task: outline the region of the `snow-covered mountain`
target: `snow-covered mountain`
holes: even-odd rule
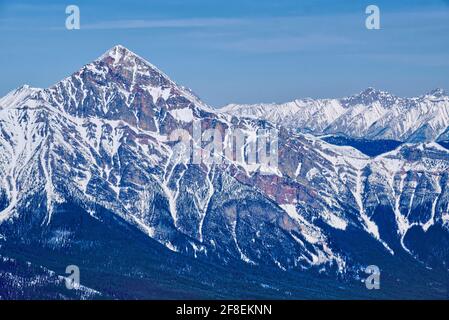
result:
[[[446,139],[447,131],[449,124],[449,96],[440,88],[418,97],[410,98],[401,98],[380,90],[369,88],[360,93],[343,99],[302,99],[283,104],[227,105],[220,110],[224,113],[253,118],[268,120],[302,132],[309,132],[319,135],[331,134],[342,135],[353,138],[379,139],[387,139],[408,142],[429,142],[441,139]]]
[[[60,282],[51,272],[61,273],[68,264],[76,264],[84,271],[85,287],[79,295],[117,297],[197,297],[248,297],[247,290],[254,289],[262,297],[314,297],[314,290],[304,292],[304,283],[314,281],[323,288],[322,296],[336,297],[360,295],[365,286],[359,282],[367,265],[377,264],[387,274],[384,297],[405,296],[396,278],[408,285],[412,277],[419,289],[432,280],[433,286],[419,293],[438,298],[443,282],[438,277],[447,272],[446,266],[449,261],[449,197],[447,188],[449,151],[435,143],[405,144],[390,152],[374,157],[369,157],[350,147],[332,145],[310,134],[296,133],[266,121],[216,111],[205,104],[190,90],[176,84],[154,66],[122,46],[116,46],[72,75],[47,89],[19,88],[0,100],[0,255],[5,263],[0,270],[0,285],[16,294],[25,273],[27,278],[52,279],[52,288]],[[181,128],[191,133],[194,122],[200,122],[202,130],[215,129],[223,133],[225,141],[230,139],[227,129],[238,129],[253,137],[268,129],[275,130],[278,137],[278,167],[267,173],[266,168],[231,159],[218,163],[195,164],[176,154],[170,135]],[[368,93],[339,101],[309,101],[325,121],[335,122],[341,119],[325,109],[352,110],[373,100],[373,109],[381,98],[383,107],[399,104],[380,93]],[[240,272],[239,277],[230,276],[228,284],[226,273]],[[296,107],[302,110],[307,102],[297,102]],[[142,283],[141,291],[136,290],[136,278]],[[248,144],[236,153],[247,154]],[[441,104],[447,103],[447,97],[440,94]],[[348,291],[339,293],[342,282]],[[438,99],[436,94],[421,99]],[[202,152],[206,152],[207,144],[201,144]],[[271,108],[260,105],[261,112]],[[20,273],[11,266],[20,266]],[[324,276],[332,280],[319,281]]]

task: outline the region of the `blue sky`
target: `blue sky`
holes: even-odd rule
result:
[[[66,77],[116,44],[122,44],[159,67],[175,81],[190,88],[211,105],[220,106],[229,103],[283,102],[302,97],[339,97],[355,93],[371,86],[404,96],[419,95],[437,87],[449,90],[449,0],[388,0],[384,1],[374,0],[224,0],[76,1],[0,1],[0,96],[25,83],[38,87],[47,87]],[[367,30],[365,26],[365,7],[371,4],[379,6],[381,13],[381,30]],[[79,5],[81,15],[81,30],[65,30],[66,6],[71,4]]]

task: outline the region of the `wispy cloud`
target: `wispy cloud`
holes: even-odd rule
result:
[[[332,46],[344,46],[355,43],[356,41],[348,37],[332,35],[314,34],[308,34],[306,35],[286,36],[278,37],[274,36],[243,39],[220,44],[219,46],[225,49],[236,50],[252,53],[270,53],[293,52],[299,52],[323,50]]]
[[[62,3],[60,4],[38,3],[2,3],[2,1],[0,1],[0,7],[4,6],[6,8],[11,11],[16,12],[29,12],[33,13],[47,11],[61,11],[61,9],[65,8],[66,4]]]
[[[367,58],[373,60],[373,61],[388,62],[405,65],[416,67],[449,67],[449,54],[427,53],[382,53],[372,54],[366,53],[364,54],[351,54],[352,57],[363,58]]]
[[[205,27],[228,26],[242,25],[243,24],[248,23],[248,21],[244,19],[234,18],[193,18],[191,19],[180,19],[148,20],[121,20],[97,22],[83,25],[83,29],[92,30],[102,30],[125,29],[138,29],[161,28],[192,28]]]

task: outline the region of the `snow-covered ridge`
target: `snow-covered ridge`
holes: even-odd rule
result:
[[[223,113],[252,118],[265,119],[301,132],[310,132],[316,134],[339,134],[355,138],[380,139],[389,139],[401,141],[419,142],[434,141],[438,139],[445,139],[447,129],[449,125],[449,96],[443,89],[436,89],[419,97],[401,98],[384,91],[368,88],[360,93],[349,97],[338,99],[299,99],[291,102],[280,104],[262,104],[246,105],[230,104],[219,110]]]
[[[33,94],[42,89],[30,87],[29,85],[24,85],[14,90],[13,90],[0,99],[0,109],[5,109],[11,106],[15,106],[20,102],[22,102],[27,99],[31,97]]]
[[[131,65],[134,73],[132,78],[136,79],[136,75],[135,72],[145,72],[149,71],[145,68],[142,68],[142,65],[146,66],[152,70],[159,74],[173,87],[175,87],[181,91],[183,95],[187,96],[191,100],[205,108],[211,110],[208,106],[201,101],[190,89],[183,86],[180,86],[177,84],[161,70],[151,63],[122,45],[117,45],[112,48],[106,52],[95,61],[100,62],[104,62],[108,63],[112,58],[112,66],[122,65]],[[154,96],[153,99],[158,100]]]

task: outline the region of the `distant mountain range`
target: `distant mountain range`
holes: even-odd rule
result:
[[[149,298],[447,298],[449,251],[449,151],[439,142],[447,129],[449,98],[440,90],[418,98],[404,99],[371,89],[355,96],[338,100],[299,100],[284,105],[230,106],[220,110],[209,107],[187,88],[178,85],[153,65],[122,46],[115,46],[99,58],[50,88],[40,89],[24,86],[0,98],[0,298],[119,298],[124,299]],[[251,165],[230,159],[223,162],[194,164],[174,152],[175,144],[168,137],[179,128],[191,133],[193,122],[201,122],[201,130],[216,129],[229,141],[227,128],[238,129],[252,137],[267,129],[276,131],[278,138],[278,167],[268,173],[262,165]],[[366,139],[378,152],[372,155],[335,141],[328,143],[320,135],[341,134],[347,137]],[[67,265],[79,265],[82,285],[75,290],[67,290],[63,284]],[[367,276],[365,267],[376,264],[381,270],[381,290],[367,290],[363,281]],[[392,139],[400,142],[381,152],[383,139]],[[247,155],[249,143],[234,152]],[[206,153],[206,144],[199,147]]]
[[[443,89],[436,89],[422,96],[411,98],[402,98],[383,91],[369,88],[358,94],[340,99],[300,99],[282,104],[265,104],[245,105],[231,104],[221,108],[223,112],[235,115],[260,119],[265,119],[302,132],[312,133],[316,135],[342,135],[347,137],[380,140],[385,139],[406,142],[430,142],[448,139],[449,115],[449,97]]]

